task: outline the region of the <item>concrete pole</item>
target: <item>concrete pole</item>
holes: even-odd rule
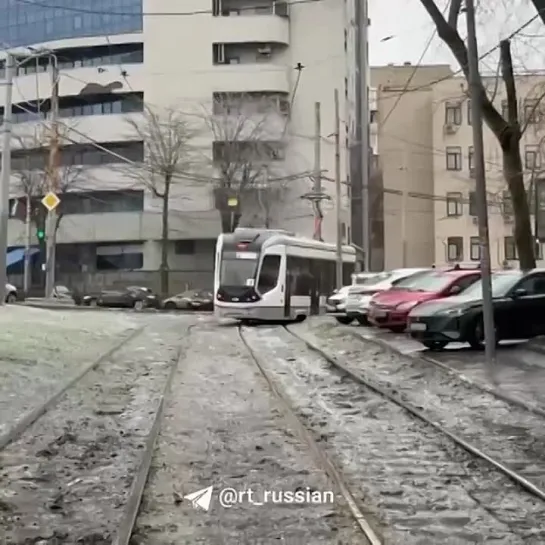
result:
[[[314,162],[314,182],[313,186],[314,200],[313,199],[315,221],[314,238],[317,240],[322,240],[322,224],[320,198],[322,193],[321,172],[321,104],[318,102],[315,103],[315,139]]]
[[[4,305],[6,296],[5,292],[7,280],[7,260],[8,238],[9,202],[9,196],[11,173],[11,141],[12,119],[12,104],[13,82],[16,70],[16,61],[14,56],[8,52],[5,61],[6,70],[4,114],[2,129],[2,148],[0,188],[0,295],[0,305]]]
[[[343,287],[343,271],[342,248],[342,232],[341,209],[341,165],[340,142],[340,117],[339,94],[338,89],[335,89],[334,95],[335,109],[335,169],[336,203],[336,286],[338,290]]]
[[[29,291],[31,282],[31,264],[30,260],[31,238],[31,213],[32,205],[30,192],[26,195],[25,228],[25,245],[24,266],[23,289],[26,297]]]
[[[59,191],[59,132],[58,121],[59,99],[59,73],[56,56],[52,56],[50,65],[52,90],[51,94],[50,117],[50,150],[48,170],[48,190],[56,195]],[[55,209],[48,212],[47,220],[46,239],[46,291],[45,295],[49,298],[53,297],[55,284],[56,255],[55,257],[56,242],[57,213]]]
[[[476,196],[478,211],[480,247],[480,256],[482,280],[483,302],[483,317],[485,348],[485,357],[487,366],[491,372],[494,366],[496,354],[496,344],[491,283],[490,250],[484,153],[482,118],[482,110],[480,96],[482,87],[479,69],[479,61],[476,31],[474,0],[466,0],[466,20],[467,20],[469,75],[473,137],[475,177],[476,183]]]
[[[368,79],[369,67],[368,42],[368,27],[369,23],[368,12],[368,0],[357,0],[360,4],[358,24],[360,53],[359,58],[359,76],[361,88],[361,104],[360,108],[361,118],[360,122],[361,126],[361,168],[362,178],[361,182],[362,188],[362,209],[364,264],[365,271],[370,271],[371,265],[370,253],[371,249],[369,186],[370,163],[369,152],[369,123],[370,119],[369,106],[369,83]]]

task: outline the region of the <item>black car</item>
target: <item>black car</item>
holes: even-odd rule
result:
[[[87,305],[114,308],[133,308],[137,310],[141,310],[145,308],[159,308],[160,299],[148,288],[137,286],[131,286],[124,288],[103,290],[96,294],[83,296],[83,304]]]
[[[431,301],[418,306],[409,314],[407,327],[410,335],[428,348],[440,350],[451,342],[467,342],[474,348],[481,348],[484,342],[482,282],[478,281],[459,295],[444,299]],[[530,271],[510,270],[498,272],[492,275],[492,292],[496,340],[511,340],[526,339],[545,334],[545,269],[535,269]]]

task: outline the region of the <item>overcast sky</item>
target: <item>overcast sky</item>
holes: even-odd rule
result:
[[[392,63],[401,64],[406,61],[417,63],[434,31],[434,26],[429,16],[422,6],[420,0],[368,0],[371,21],[370,36],[370,62],[375,65]],[[529,0],[476,0],[478,25],[479,50],[482,55],[536,14],[535,10]],[[545,68],[545,25],[540,21],[536,21],[513,40],[515,62],[522,68]],[[454,60],[439,38],[435,36],[424,58],[422,63],[449,63],[454,65]],[[483,71],[494,70],[498,58],[490,54],[483,66]],[[439,8],[443,9],[446,4],[446,0],[438,0]],[[384,42],[380,41],[390,36],[394,38]],[[464,35],[466,25],[461,25],[461,30]],[[462,14],[462,22],[466,15]]]

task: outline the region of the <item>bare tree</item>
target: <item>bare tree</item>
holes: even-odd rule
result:
[[[278,168],[274,166],[284,158],[284,150],[280,137],[286,122],[285,116],[288,101],[280,96],[259,94],[217,93],[214,97],[211,111],[205,112],[205,123],[213,139],[211,165],[215,174],[214,178],[216,206],[220,213],[222,232],[231,232],[240,224],[243,214],[254,212],[256,204],[262,210],[264,225],[270,225],[272,204],[280,197],[280,185],[282,179],[278,177]]]
[[[507,99],[507,114],[505,118],[495,107],[482,81],[477,96],[472,98],[479,101],[485,122],[496,138],[502,151],[504,175],[511,197],[515,220],[514,233],[521,268],[528,269],[535,267],[535,248],[531,225],[528,203],[524,182],[524,175],[520,149],[521,136],[527,127],[527,120],[519,121],[517,94],[511,52],[511,44],[509,40],[503,40],[500,44],[500,66]],[[468,82],[469,79],[468,50],[458,30],[458,22],[462,0],[452,0],[447,20],[443,15],[434,0],[420,0],[436,26],[438,35],[448,47],[458,62]]]
[[[127,122],[134,136],[142,140],[144,144],[145,154],[145,163],[140,165],[128,165],[124,168],[125,172],[139,183],[150,190],[155,197],[161,200],[161,252],[160,275],[161,294],[166,297],[169,293],[169,212],[172,196],[173,184],[179,183],[182,178],[188,181],[193,163],[194,152],[191,144],[197,133],[196,128],[184,114],[172,109],[163,109],[160,113],[145,105],[143,118],[127,118]]]

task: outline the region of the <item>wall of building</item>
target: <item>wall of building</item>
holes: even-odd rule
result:
[[[435,172],[434,191],[438,196],[434,206],[435,226],[435,253],[438,262],[447,262],[449,239],[458,238],[463,239],[463,252],[460,257],[466,261],[479,259],[477,244],[478,227],[475,209],[470,211],[470,193],[476,188],[469,157],[472,144],[472,127],[469,121],[470,102],[467,97],[467,84],[463,78],[454,78],[435,86],[433,96],[434,112],[433,125],[434,143],[433,167]],[[504,196],[507,189],[502,170],[502,154],[496,139],[485,124],[484,134],[485,166],[489,208],[489,225],[492,266],[499,267],[506,261],[513,266],[516,262],[510,250],[513,232],[513,216],[505,213]],[[523,160],[526,187],[530,190],[532,175],[539,175],[544,163],[542,140],[545,136],[545,125],[543,121],[543,106],[539,106],[536,111],[540,121],[528,124],[521,142],[521,152]],[[517,76],[517,91],[519,99],[519,115],[524,126],[525,106],[533,110],[533,101],[542,95],[545,82],[545,77],[539,74]],[[485,79],[486,86],[496,89],[494,103],[500,113],[506,97],[502,85],[496,87],[495,78]],[[447,193],[462,195],[462,202],[457,216],[453,204],[447,208]],[[461,153],[457,166],[454,158],[449,159],[452,170],[447,169],[447,153]],[[536,169],[532,168],[530,157],[525,161],[526,153],[537,156]],[[461,113],[455,114],[447,111],[456,109]],[[537,262],[543,267],[545,261],[541,259]],[[542,256],[543,250],[540,246],[539,251]]]

